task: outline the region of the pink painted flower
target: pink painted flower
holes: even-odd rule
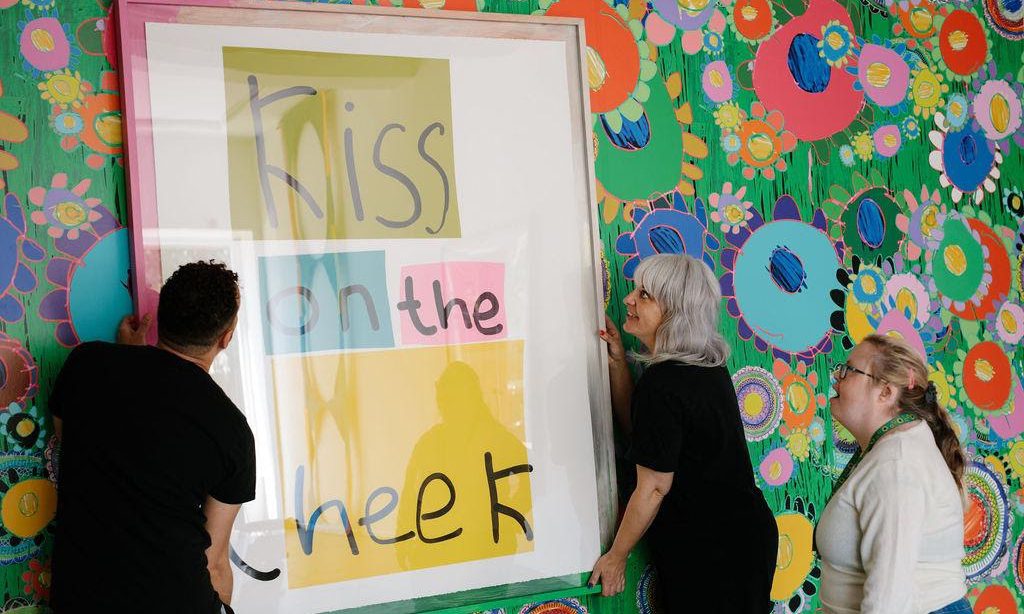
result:
[[[47,232],[53,239],[61,238],[66,234],[69,239],[76,240],[82,231],[92,231],[91,223],[100,219],[101,215],[95,208],[101,201],[97,198],[84,198],[92,180],[85,179],[80,182],[71,190],[67,190],[68,178],[65,173],[57,173],[52,179],[50,188],[36,187],[29,190],[29,200],[41,209],[32,212],[31,218],[34,223],[42,225],[49,225]]]
[[[767,484],[777,487],[786,483],[792,475],[794,467],[793,457],[786,448],[781,447],[775,449],[768,453],[759,465],[760,474]]]

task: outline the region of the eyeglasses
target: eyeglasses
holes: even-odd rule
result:
[[[835,372],[837,380],[845,380],[851,371],[871,379],[881,382],[886,382],[882,378],[874,377],[866,371],[861,370],[848,362],[842,362],[832,367],[834,372]]]

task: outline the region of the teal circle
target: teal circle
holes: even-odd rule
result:
[[[833,245],[827,236],[815,227],[799,221],[781,220],[764,225],[752,234],[740,251],[734,267],[734,287],[736,299],[745,322],[757,335],[768,343],[786,352],[798,353],[818,344],[831,330],[830,315],[836,308],[830,297],[830,291],[838,287],[836,272],[840,264]],[[768,267],[773,252],[780,247],[785,247],[803,262],[806,286],[797,292],[787,292],[774,282]]]
[[[132,312],[132,302],[129,292],[129,242],[127,229],[120,229],[105,236],[84,255],[81,262],[74,267],[69,290],[69,309],[71,322],[81,342],[97,340],[114,341],[118,325],[122,317]]]

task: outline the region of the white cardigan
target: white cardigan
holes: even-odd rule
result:
[[[963,556],[964,517],[962,498],[927,425],[921,421],[906,430],[893,432],[881,438],[856,468],[825,508],[817,528],[816,541],[822,564],[820,597],[825,612],[832,614],[926,614],[956,601],[966,594],[965,576],[961,564]]]

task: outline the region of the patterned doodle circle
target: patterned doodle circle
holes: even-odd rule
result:
[[[1006,39],[1017,41],[1024,39],[1024,4],[1017,0],[984,0],[985,17],[992,28]]]
[[[118,155],[122,153],[122,118],[120,110],[120,99],[118,94],[107,91],[96,93],[87,97],[79,111],[83,121],[83,128],[79,137],[85,145],[95,152],[110,155]]]
[[[587,614],[588,610],[578,599],[560,599],[558,600],[536,604],[530,604],[523,607],[518,614]]]
[[[984,341],[971,347],[963,360],[962,391],[974,406],[985,411],[994,411],[1002,409],[1010,402],[1013,389],[1013,368],[1007,355],[997,343],[990,341]]]
[[[655,568],[652,564],[648,564],[642,573],[638,583],[636,594],[636,603],[639,614],[654,614],[657,610],[656,606],[657,600],[657,573]]]
[[[773,434],[778,427],[782,416],[782,390],[779,381],[767,370],[754,366],[748,366],[740,369],[735,373],[732,379],[737,392],[737,398],[740,408],[740,414],[747,441],[761,441]]]
[[[965,489],[969,503],[965,516],[965,534],[964,543],[966,554],[962,561],[969,581],[977,581],[984,577],[992,570],[1006,553],[1010,521],[1009,510],[1006,488],[998,476],[984,463],[971,461],[966,469],[963,478]]]
[[[1024,592],[1024,531],[1018,538],[1014,546],[1012,563],[1013,567],[1013,578],[1018,591]]]
[[[50,438],[44,451],[46,474],[56,488],[59,479],[59,467],[60,447],[58,438],[55,436]]]
[[[883,158],[890,158],[897,154],[902,144],[902,134],[898,125],[892,124],[887,124],[876,129],[872,134],[872,140],[874,144],[876,153]]]
[[[783,409],[783,419],[788,428],[808,428],[815,417],[817,406],[814,388],[807,379],[797,373],[791,372],[783,378],[781,383],[785,401]]]
[[[0,506],[3,528],[0,532],[0,565],[6,565],[27,560],[39,552],[43,541],[40,532],[54,516],[56,504],[56,492],[49,480],[41,479],[44,474],[42,460],[34,456],[9,455],[0,457],[0,488],[4,493]]]
[[[833,421],[833,442],[837,456],[844,457],[843,466],[846,460],[859,449],[858,443],[853,435],[837,421]]]

